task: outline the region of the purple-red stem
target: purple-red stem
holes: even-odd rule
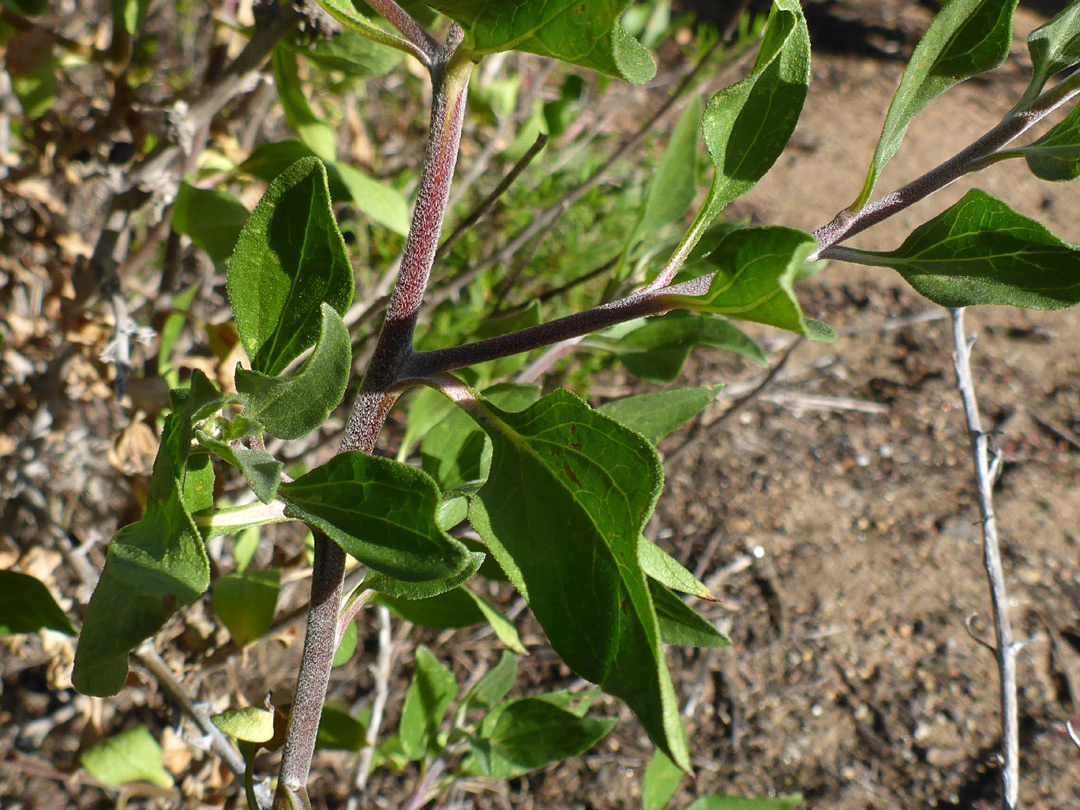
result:
[[[472,63],[456,52],[464,35],[455,24],[446,43],[435,51],[432,70],[433,98],[430,132],[415,210],[397,282],[371,363],[361,385],[339,452],[354,450],[371,453],[397,393],[395,389],[404,362],[411,355],[414,328],[438,244],[456,160]],[[345,552],[321,532],[316,531],[311,600],[304,650],[282,758],[275,808],[279,810],[307,806],[306,786],[336,645],[344,574]]]

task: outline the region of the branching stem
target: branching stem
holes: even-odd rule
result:
[[[982,520],[984,565],[990,588],[995,635],[994,653],[998,664],[1003,759],[1002,772],[1003,806],[1005,810],[1014,810],[1017,806],[1019,763],[1018,711],[1016,677],[1016,656],[1020,645],[1014,642],[1008,611],[1008,600],[1003,571],[993,501],[989,438],[982,428],[970,362],[970,350],[974,341],[967,338],[964,328],[964,308],[950,310],[955,348],[954,362],[957,378],[957,386],[962,398],[974,461],[978,502]]]

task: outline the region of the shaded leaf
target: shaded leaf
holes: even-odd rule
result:
[[[76,635],[75,629],[63,610],[56,602],[49,590],[41,581],[30,575],[8,570],[0,570],[0,637],[14,634],[31,633],[47,628],[72,636]]]
[[[366,738],[367,724],[351,715],[347,706],[327,702],[323,707],[315,746],[320,749],[358,751],[366,746]]]
[[[654,446],[670,433],[697,415],[713,402],[723,384],[647,393],[611,401],[600,406],[598,410],[627,427],[641,434]]]
[[[709,346],[733,353],[765,365],[765,356],[755,342],[740,329],[723,317],[703,317],[682,312],[672,312],[665,315],[644,319],[640,326],[613,341],[601,335],[589,338],[590,345],[597,345],[615,353],[622,364],[634,375],[653,382],[670,382],[678,377],[691,351],[697,346]]]
[[[322,159],[332,161],[336,159],[336,141],[334,128],[317,115],[303,92],[302,85],[298,73],[296,59],[293,53],[283,45],[279,45],[274,51],[271,60],[274,79],[287,124],[298,134],[302,142],[308,146]]]
[[[513,778],[552,763],[580,755],[591,748],[609,732],[616,722],[615,718],[590,718],[580,717],[549,702],[534,698],[524,698],[500,705],[492,711],[498,718],[488,734],[471,740],[472,755],[481,775],[493,778]]]
[[[320,37],[313,42],[307,32],[299,32],[288,42],[288,46],[296,53],[324,70],[339,72],[347,76],[362,78],[382,76],[394,69],[401,61],[403,53],[346,28],[332,38]]]
[[[653,508],[662,480],[662,469],[654,449],[642,437],[593,410],[573,394],[560,389],[519,414],[506,413],[479,399],[465,405],[492,439],[493,455],[490,478],[472,501],[469,517],[494,557],[529,604],[557,653],[576,673],[626,701],[657,745],[671,751],[673,760],[689,767],[686,743],[660,641],[659,628],[644,574],[638,564],[637,539]]]
[[[456,681],[452,673],[438,661],[426,646],[421,645],[417,647],[415,659],[416,667],[405,697],[399,729],[399,736],[405,755],[412,760],[424,759],[429,753],[435,755],[438,751],[437,734],[445,714],[457,691]]]
[[[133,782],[147,782],[165,788],[173,786],[172,776],[161,765],[162,749],[148,730],[141,725],[107,738],[82,753],[80,760],[83,766],[96,779],[105,784],[117,786]]]
[[[239,368],[235,372],[236,387],[245,405],[245,415],[260,422],[269,434],[285,439],[301,438],[322,425],[343,398],[351,370],[351,342],[340,313],[324,302],[320,308],[320,329],[314,352],[296,373],[285,378]]]
[[[417,582],[404,581],[379,573],[369,573],[362,582],[362,587],[377,591],[388,596],[413,600],[421,600],[437,596],[459,586],[476,574],[486,559],[486,555],[479,551],[466,551],[466,556],[460,569],[447,577],[440,579]]]
[[[181,184],[174,202],[171,215],[173,230],[190,238],[195,245],[205,251],[219,269],[223,269],[226,261],[233,253],[239,236],[250,215],[248,209],[237,199],[227,192],[215,189],[198,189],[185,182]]]
[[[739,229],[726,236],[707,260],[718,269],[707,293],[701,296],[667,295],[665,299],[677,305],[701,312],[716,313],[786,329],[820,341],[834,341],[836,334],[826,325],[804,318],[792,287],[805,260],[817,246],[812,236],[796,230],[777,227]]]
[[[649,585],[659,622],[663,643],[699,647],[725,647],[731,644],[731,639],[716,629],[713,625],[662,584],[650,579]]]
[[[439,529],[435,519],[440,493],[434,481],[424,472],[408,465],[355,451],[340,454],[292,482],[280,485],[279,496],[287,503],[285,514],[320,529],[351,555],[375,570],[400,580],[412,581],[439,580],[458,574],[467,564],[467,552],[462,544]]]
[[[529,0],[507,0],[503,2],[488,2],[484,0],[424,0],[427,4],[458,22],[465,31],[465,48],[478,55],[514,50],[555,58],[640,84],[655,76],[655,65],[649,52],[619,25],[619,18],[631,0],[562,0],[540,3]]]
[[[461,704],[462,713],[470,709],[482,709],[492,707],[504,698],[511,688],[517,674],[517,660],[515,655],[507,650],[503,650],[498,663],[480,678],[467,693]]]
[[[482,598],[467,588],[459,587],[430,598],[416,600],[379,595],[373,601],[386,606],[397,616],[420,626],[432,629],[447,629],[464,627],[487,623],[492,627],[500,641],[515,652],[525,653],[516,630],[506,618]]]
[[[952,0],[936,17],[914,51],[892,101],[862,191],[849,210],[860,210],[870,197],[880,172],[899,148],[912,119],[935,98],[960,81],[1000,66],[1008,55],[1012,37],[1012,17],[1018,0]]]
[[[270,454],[264,451],[252,450],[238,444],[234,445],[212,437],[202,430],[196,430],[195,436],[201,446],[211,452],[242,472],[256,496],[265,504],[273,500],[284,466],[282,462],[278,461]]]
[[[844,249],[844,258],[866,264],[890,267],[896,270],[922,295],[941,306],[958,307],[985,304],[1000,304],[1043,310],[1062,309],[1080,303],[1080,250],[1062,241],[1042,225],[1015,212],[1004,203],[979,190],[971,190],[959,201],[937,217],[918,227],[896,251],[879,252]]]
[[[272,622],[280,589],[281,569],[274,568],[262,571],[246,571],[223,576],[214,583],[212,590],[214,612],[226,627],[233,642],[242,647],[262,637],[268,630]]]
[[[358,641],[358,634],[356,622],[352,621],[346,627],[341,640],[336,650],[332,663],[332,667],[338,667],[343,665],[349,661],[355,652]]]
[[[346,248],[332,211],[324,165],[314,158],[305,158],[294,163],[272,183],[256,207],[241,234],[228,268],[227,286],[242,343],[255,371],[276,376],[317,340],[320,328],[322,303],[344,314],[353,298],[353,275]]]

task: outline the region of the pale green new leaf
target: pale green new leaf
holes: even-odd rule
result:
[[[173,787],[172,775],[162,765],[162,750],[159,744],[144,726],[138,726],[107,738],[83,752],[80,759],[83,766],[97,780],[107,785],[118,786],[133,782],[147,782],[163,788]]]
[[[458,22],[465,31],[465,47],[474,54],[481,55],[510,50],[522,51],[565,61],[640,84],[655,76],[655,65],[649,52],[619,25],[619,19],[630,0],[472,0],[424,0],[427,4]]]
[[[238,740],[247,742],[262,743],[271,740],[274,735],[274,712],[260,707],[246,707],[241,709],[228,711],[213,715],[210,719],[222,731]]]
[[[629,704],[657,745],[664,748],[680,766],[689,768],[686,742],[660,641],[660,631],[646,579],[638,561],[637,542],[662,484],[662,469],[655,451],[644,438],[593,410],[572,393],[560,389],[519,414],[503,412],[478,398],[465,406],[493,440],[491,475],[472,502],[469,517],[494,557],[532,608],[558,655],[576,672]]]
[[[1080,250],[1064,242],[1039,223],[1015,212],[1004,203],[979,190],[972,190],[946,211],[914,230],[898,249],[890,252],[879,252],[844,249],[844,258],[864,264],[893,267],[921,294],[942,307],[959,307],[984,304],[1010,305],[1042,310],[1064,309],[1080,302]]]
[[[638,539],[638,556],[642,569],[652,579],[671,589],[711,601],[717,601],[717,599],[706,586],[669,554],[643,536]]]
[[[399,729],[399,736],[405,755],[412,760],[422,760],[429,754],[438,754],[437,734],[445,714],[457,691],[457,685],[453,673],[441,664],[425,645],[417,647],[415,659],[416,668],[404,700]]]
[[[863,188],[850,210],[856,211],[862,208],[872,193],[880,172],[899,148],[912,119],[934,99],[959,82],[1000,66],[1008,55],[1012,37],[1012,17],[1018,0],[952,0],[936,17],[914,51],[890,106]]]
[[[669,802],[684,774],[662,751],[657,750],[646,769],[642,779],[642,810],[662,810]]]

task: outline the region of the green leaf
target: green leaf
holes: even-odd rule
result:
[[[1080,104],[1073,107],[1068,116],[1052,128],[1035,142],[1016,151],[1023,155],[1031,172],[1041,179],[1052,181],[1070,181],[1080,177]]]
[[[395,68],[401,62],[403,52],[374,41],[352,30],[344,29],[332,38],[320,37],[312,42],[309,32],[300,32],[286,42],[288,47],[311,63],[326,71],[335,71],[351,77],[364,78],[383,76]]]
[[[659,622],[662,640],[666,644],[699,647],[725,647],[731,644],[731,639],[716,629],[711,623],[695,611],[669,589],[650,578],[649,585]]]
[[[441,664],[426,646],[419,645],[415,657],[416,668],[405,697],[399,729],[400,740],[406,756],[412,760],[423,760],[428,754],[436,755],[438,751],[437,735],[444,716],[457,691],[457,684],[452,672]]]
[[[805,100],[810,74],[810,46],[807,26],[798,0],[775,0],[763,36],[754,67],[747,78],[720,91],[707,104],[702,120],[702,130],[715,170],[707,197],[695,222],[680,248],[688,252],[717,214],[732,201],[750,189],[771,167],[782,152],[794,131]]]
[[[506,0],[502,3],[483,0],[424,0],[427,4],[459,23],[465,31],[465,47],[474,54],[481,55],[510,50],[522,51],[561,60],[640,84],[649,81],[655,74],[655,65],[649,52],[617,24],[630,0],[560,0],[538,3],[533,0]]]
[[[440,579],[417,582],[404,581],[379,573],[368,573],[361,586],[391,597],[418,600],[428,599],[450,591],[472,578],[480,568],[487,557],[483,552],[466,551],[466,556],[460,569],[447,577]]]
[[[130,36],[136,36],[140,31],[145,21],[150,4],[150,0],[111,0],[110,3],[113,20]]]
[[[1074,2],[1046,23],[1033,31],[1028,38],[1028,46],[1033,68],[1032,80],[1019,107],[1026,107],[1025,103],[1035,99],[1051,76],[1080,62],[1080,3]]]
[[[52,107],[58,98],[59,87],[58,76],[60,64],[51,47],[47,46],[32,64],[20,66],[20,70],[16,71],[9,64],[8,71],[11,81],[12,91],[19,103],[25,117],[29,122],[43,117]],[[33,36],[31,33],[22,36]]]
[[[189,390],[172,392],[174,412],[165,419],[162,438],[148,490],[146,512],[141,520],[120,530],[108,548],[105,567],[86,610],[72,673],[73,685],[84,694],[103,696],[116,694],[123,686],[128,673],[128,652],[159,629],[178,607],[191,603],[205,591],[209,581],[209,567],[201,535],[190,512],[213,505],[213,472],[206,455],[189,463],[194,422],[200,421],[224,406],[231,398],[221,394],[201,372],[194,372]]]
[[[339,750],[358,751],[366,746],[367,724],[351,716],[347,706],[328,703],[323,706],[315,747],[326,750]]]
[[[662,751],[657,750],[646,769],[642,778],[642,810],[662,810],[669,802],[684,774]]]
[[[83,766],[97,780],[107,785],[118,786],[133,782],[147,782],[165,788],[173,787],[173,777],[161,766],[162,748],[144,726],[137,726],[108,738],[82,753],[80,760]]]
[[[899,148],[912,119],[934,99],[958,82],[1000,66],[1008,55],[1012,37],[1012,17],[1018,0],[952,0],[936,17],[914,51],[890,106],[863,188],[849,210],[856,211],[862,208],[872,193],[880,172]]]
[[[582,718],[547,701],[534,698],[524,698],[500,705],[493,710],[498,718],[488,736],[471,739],[472,753],[482,775],[494,778],[514,778],[552,763],[578,756],[591,748],[605,736],[617,722],[614,718]]]
[[[664,153],[651,179],[643,208],[626,244],[626,252],[630,254],[634,245],[653,234],[662,227],[678,220],[689,210],[696,196],[698,182],[697,159],[698,130],[702,114],[701,102],[694,98],[689,104],[673,130]]]
[[[283,44],[274,49],[272,57],[272,68],[275,82],[282,105],[286,122],[299,136],[302,142],[308,146],[322,159],[332,161],[336,159],[336,141],[334,128],[315,113],[304,93],[298,71],[296,57]]]
[[[7,7],[16,12],[25,16],[37,16],[46,13],[49,8],[49,4],[48,0],[0,0],[0,5]]]
[[[343,314],[351,303],[354,283],[350,261],[331,207],[325,167],[315,158],[305,158],[294,163],[272,183],[256,207],[240,235],[228,269],[227,285],[242,343],[255,371],[276,376],[315,341],[320,327],[320,305],[326,303]]]
[[[790,810],[802,804],[803,799],[800,794],[794,794],[776,797],[751,797],[721,794],[699,797],[684,810]]]
[[[332,663],[332,667],[338,667],[343,665],[349,661],[355,652],[358,641],[358,634],[356,622],[352,620],[346,627],[341,640],[336,650]]]
[[[467,563],[467,551],[462,544],[437,527],[435,515],[441,495],[434,480],[421,470],[392,460],[353,451],[341,454],[292,482],[280,486],[279,495],[287,504],[285,514],[322,530],[348,553],[373,569],[400,580],[417,581],[442,579],[459,573]]]
[[[232,195],[222,190],[200,189],[185,182],[180,185],[172,210],[172,226],[174,231],[188,236],[196,246],[205,251],[219,269],[224,269],[226,260],[232,255],[239,236],[250,215],[248,209]]]
[[[743,356],[764,366],[767,362],[764,354],[754,341],[741,330],[724,317],[704,317],[683,312],[673,312],[665,315],[644,319],[640,326],[613,341],[601,335],[590,338],[589,343],[614,352],[622,364],[634,375],[653,382],[670,382],[679,376],[687,358],[695,346],[709,346]]]
[[[644,572],[651,578],[671,589],[711,601],[718,601],[711,591],[690,572],[664,550],[641,535],[638,541],[638,558]]]
[[[972,190],[946,211],[914,230],[896,251],[878,252],[844,249],[844,259],[871,265],[893,267],[922,295],[941,306],[958,307],[985,304],[997,304],[1048,310],[1067,308],[1080,302],[1080,250],[1062,241],[1042,225],[1015,212],[1004,203],[979,190]]]
[[[235,373],[236,387],[245,405],[245,415],[260,422],[270,434],[283,439],[301,438],[322,425],[341,401],[346,390],[351,369],[351,345],[349,335],[340,314],[327,303],[320,306],[321,323],[315,350],[297,373],[287,377],[279,377],[238,368]]]
[[[236,570],[242,572],[248,567],[257,549],[260,538],[260,533],[257,526],[243,529],[235,533],[233,552]]]
[[[0,637],[16,634],[31,633],[47,628],[72,636],[76,635],[75,629],[63,610],[56,602],[46,586],[38,579],[30,575],[8,570],[0,570]]]
[[[210,719],[222,731],[238,740],[247,742],[262,743],[271,740],[274,735],[274,711],[258,707],[246,707],[241,709],[228,711],[213,715]]]
[[[726,236],[707,260],[718,269],[707,293],[701,296],[669,295],[663,297],[674,304],[701,312],[716,313],[787,329],[819,341],[831,342],[836,339],[835,333],[826,325],[804,318],[792,288],[805,260],[816,247],[814,237],[796,230],[777,227],[739,229]]]
[[[517,674],[517,660],[515,655],[507,650],[503,650],[499,662],[477,681],[466,695],[461,704],[461,714],[470,709],[483,709],[492,707],[504,698],[511,688]]]
[[[186,315],[200,287],[200,283],[194,283],[176,295],[172,302],[172,309],[160,331],[160,340],[158,349],[157,368],[159,376],[168,376],[169,381],[174,387],[179,384],[179,375],[174,371],[173,350],[187,320]]]
[[[334,169],[347,191],[348,197],[358,209],[373,221],[403,236],[407,235],[411,224],[409,204],[402,193],[392,187],[371,178],[346,163],[334,163]]]
[[[228,630],[233,643],[242,647],[262,637],[268,630],[272,622],[280,589],[281,569],[274,568],[263,571],[248,570],[223,576],[214,583],[212,593],[214,611]]]
[[[494,557],[530,605],[556,652],[573,671],[627,702],[656,744],[668,751],[679,765],[689,767],[686,743],[660,641],[659,628],[645,577],[638,562],[637,541],[662,485],[662,467],[654,449],[641,436],[593,410],[572,393],[560,389],[519,414],[506,413],[479,399],[465,404],[491,438],[494,451],[489,479],[472,502],[469,517]]]
[[[402,599],[380,595],[373,601],[385,605],[397,616],[420,626],[435,629],[447,629],[471,626],[487,622],[492,628],[501,642],[514,651],[525,654],[525,650],[513,625],[485,600],[467,588],[462,586],[430,598],[419,600]]]
[[[466,412],[456,408],[427,432],[421,445],[421,459],[424,470],[437,480],[443,490],[449,490],[468,482],[486,479],[490,463],[490,441]],[[513,383],[504,383],[485,389],[484,396],[497,406],[513,412],[522,410],[535,402],[539,394],[539,386]]]
[[[644,436],[654,447],[666,436],[686,422],[696,416],[715,400],[723,384],[677,389],[633,396],[607,402],[599,407],[599,411]],[[708,323],[713,319],[701,319]]]
[[[264,503],[270,503],[274,498],[284,465],[270,454],[264,451],[251,450],[239,444],[235,445],[212,437],[202,430],[196,430],[195,436],[200,445],[242,472],[256,496]]]

